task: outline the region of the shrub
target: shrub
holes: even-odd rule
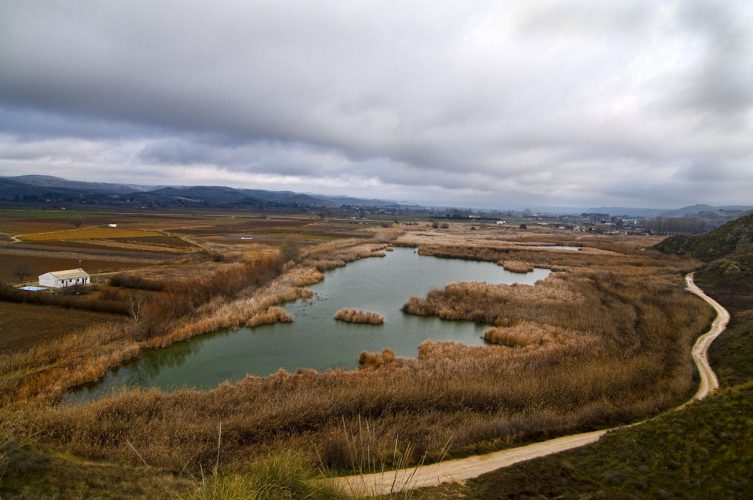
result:
[[[161,281],[147,279],[137,275],[120,273],[113,276],[109,279],[110,286],[117,287],[139,289],[153,291],[161,291],[165,289],[165,283]]]
[[[49,305],[62,307],[72,309],[80,309],[108,313],[128,315],[129,313],[126,303],[101,299],[93,297],[82,297],[67,294],[72,292],[58,293],[36,292],[30,292],[22,291],[0,282],[0,300],[10,302],[43,305]]]
[[[283,262],[294,261],[298,259],[300,255],[300,251],[299,244],[292,240],[286,240],[280,248],[280,257]]]
[[[253,500],[310,499],[314,500],[345,499],[346,495],[308,465],[300,453],[286,451],[281,453],[261,459],[252,464],[248,473],[222,475],[216,472],[196,491],[184,497],[199,500]]]

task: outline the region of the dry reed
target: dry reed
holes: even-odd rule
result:
[[[374,312],[370,312],[351,309],[340,309],[334,314],[334,319],[345,322],[354,323],[359,323],[376,325],[380,325],[384,323],[384,319],[381,314]]]
[[[293,316],[289,314],[286,310],[280,307],[271,307],[262,313],[258,313],[253,316],[246,322],[246,326],[253,327],[265,324],[271,324],[279,322],[288,323],[293,321]]]
[[[502,266],[505,270],[516,273],[528,273],[534,271],[534,266],[526,262],[506,260],[507,261],[498,261],[498,265]]]

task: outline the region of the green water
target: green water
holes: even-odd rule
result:
[[[538,269],[526,274],[511,273],[492,263],[419,256],[413,249],[397,248],[385,257],[364,259],[327,273],[324,281],[309,288],[316,294],[313,299],[289,304],[284,307],[294,316],[294,322],[243,328],[237,331],[223,330],[165,348],[147,352],[137,359],[111,371],[97,385],[80,388],[68,395],[68,401],[94,398],[108,391],[125,386],[157,387],[167,391],[182,387],[205,389],[214,387],[226,380],[237,381],[249,374],[262,376],[271,374],[281,368],[291,371],[301,368],[325,369],[334,368],[355,369],[361,351],[377,352],[390,347],[397,355],[415,357],[420,343],[426,339],[455,341],[475,345],[484,344],[481,335],[486,326],[464,321],[447,321],[404,314],[399,309],[412,296],[424,296],[433,288],[441,288],[452,281],[485,281],[491,283],[515,283],[532,284],[548,275],[548,270]],[[344,323],[332,319],[339,308],[352,308],[378,312],[384,316],[384,324],[380,326]]]

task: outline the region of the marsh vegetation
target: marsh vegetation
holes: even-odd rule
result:
[[[88,458],[139,465],[128,443],[136,447],[151,465],[171,470],[207,468],[214,462],[217,423],[223,422],[223,464],[231,471],[242,471],[250,462],[279,449],[303,449],[305,461],[336,470],[351,469],[347,436],[360,436],[365,418],[370,430],[369,452],[374,461],[388,466],[441,458],[449,441],[451,456],[498,448],[528,440],[615,424],[656,413],[684,399],[693,389],[693,369],[689,354],[692,340],[705,329],[713,314],[702,301],[684,291],[683,276],[695,263],[642,250],[645,240],[584,237],[576,242],[549,241],[550,236],[538,230],[459,229],[454,223],[447,228],[410,227],[404,235],[394,231],[375,234],[369,243],[361,239],[319,243],[302,247],[293,262],[271,254],[251,260],[229,257],[198,279],[170,283],[151,300],[139,322],[91,327],[53,343],[1,358],[0,393],[7,412],[26,412],[22,434],[45,446]],[[361,355],[359,370],[279,372],[266,377],[251,377],[207,391],[127,390],[74,406],[57,404],[65,390],[100,378],[111,368],[147,349],[159,348],[208,332],[278,317],[272,306],[307,295],[303,285],[318,280],[323,272],[368,256],[383,256],[386,245],[416,247],[421,255],[492,262],[517,261],[554,270],[536,286],[459,282],[408,299],[403,309],[411,315],[466,320],[491,325],[486,346],[427,341],[421,344],[416,359],[401,358],[387,349]],[[531,248],[534,243],[571,243],[584,246],[579,252]]]

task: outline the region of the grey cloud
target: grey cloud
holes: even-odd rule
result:
[[[750,33],[753,15],[749,9],[739,9],[740,5],[730,2],[710,2],[693,1],[682,4],[681,19],[700,38],[700,63],[691,78],[690,83],[683,97],[689,105],[701,111],[717,115],[739,115],[748,112],[753,104],[753,47],[751,43]]]
[[[646,196],[690,203],[706,193],[696,190],[694,164],[736,180],[732,196],[742,203],[753,186],[748,161],[753,154],[750,112],[753,85],[750,29],[753,8],[745,1],[658,4],[652,1],[607,3],[539,1],[404,2],[392,9],[379,2],[224,2],[219,6],[198,2],[63,3],[10,1],[0,3],[0,134],[0,167],[18,172],[47,163],[60,167],[63,155],[103,176],[131,171],[152,178],[218,178],[241,183],[269,182],[264,188],[367,190],[384,198],[396,193],[416,199],[442,195],[459,201],[544,199],[644,204]]]

